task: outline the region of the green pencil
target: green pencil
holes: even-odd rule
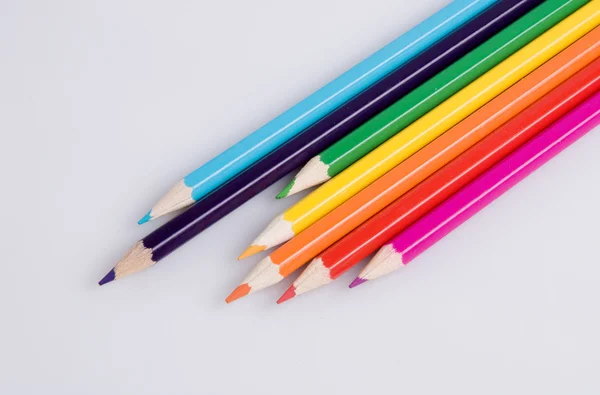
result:
[[[327,181],[447,99],[489,70],[516,51],[588,2],[587,0],[548,0],[543,3],[410,93],[315,157],[311,159],[277,197],[282,198]],[[529,30],[526,35],[522,33]]]

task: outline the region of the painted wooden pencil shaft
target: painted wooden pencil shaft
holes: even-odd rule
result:
[[[600,124],[600,93],[596,93],[582,104],[480,177],[462,189],[446,201],[403,232],[386,245],[354,282],[354,286],[388,273],[408,263],[492,202],[587,133]]]
[[[494,65],[494,56],[502,55],[501,51],[490,51],[493,46],[483,46],[452,66],[420,88],[397,103],[385,112],[359,128],[309,161],[306,167],[301,170],[295,178],[293,191],[299,191],[301,186],[310,186],[320,184],[335,176],[398,132],[403,129],[489,69]],[[537,13],[533,13],[527,17],[531,25],[535,25],[544,20],[549,10],[553,10],[555,18],[549,26],[559,21],[588,1],[581,1],[572,2],[559,0],[545,1]],[[500,35],[493,40],[506,44],[510,42],[510,32],[504,32],[505,36]],[[477,74],[473,73],[481,68],[485,68]],[[505,46],[504,50],[510,49],[510,45]],[[528,39],[534,39],[535,35]]]
[[[349,100],[459,27],[497,1],[498,0],[455,0],[446,7],[331,82],[310,96],[199,168],[180,181],[140,222],[142,223],[178,208],[182,208],[191,204],[220,186],[261,158]]]
[[[354,219],[364,219],[384,207],[388,206],[376,216],[319,255],[296,280],[280,301],[285,301],[297,295],[327,284],[346,270],[373,252],[400,228],[409,224],[440,202],[457,188],[490,166],[509,150],[515,148],[527,139],[590,95],[600,86],[600,26],[592,31],[446,133],[296,237],[299,241],[306,238],[306,234],[314,231],[323,246],[328,246],[355,227]],[[458,156],[486,136],[489,138],[463,155]],[[389,206],[391,202],[420,182],[421,184]],[[456,163],[443,168],[433,175],[435,171],[456,158]],[[538,119],[540,113],[548,113],[545,120]],[[337,234],[337,237],[327,239],[327,234]],[[540,98],[530,109],[526,108]],[[308,245],[307,239],[302,242]]]
[[[268,227],[252,244],[249,250],[257,252],[287,241],[333,210],[468,116],[592,29],[600,22],[600,3],[593,2],[589,3],[528,44],[527,42],[541,33],[549,25],[549,21],[558,22],[555,18],[564,5],[551,2],[545,2],[467,56],[478,53],[480,48],[486,46],[490,52],[487,57],[475,59],[488,67],[490,62],[502,62],[369,154],[274,219]],[[538,14],[541,8],[547,13],[543,23],[538,19],[532,20],[531,15]],[[394,122],[393,115],[387,114],[386,128],[393,128]],[[387,113],[394,105],[373,119],[369,123]],[[551,3],[554,9],[543,8]],[[498,43],[497,37],[504,38]],[[489,42],[495,43],[488,47]]]

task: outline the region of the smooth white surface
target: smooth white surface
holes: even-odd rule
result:
[[[0,145],[2,280],[0,291],[0,393],[8,395],[257,394],[598,394],[600,275],[598,233],[600,190],[600,130],[593,132],[402,271],[351,291],[346,288],[360,267],[329,286],[277,307],[275,301],[292,279],[228,306],[222,301],[261,257],[239,262],[235,258],[274,216],[297,199],[275,201],[274,197],[290,178],[281,181],[152,269],[99,289],[96,283],[136,240],[158,225],[136,226],[137,221],[178,179],[438,9],[449,1],[336,0],[170,1],[125,0],[81,1],[4,0],[0,6]]]

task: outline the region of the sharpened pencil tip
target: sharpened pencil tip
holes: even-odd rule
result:
[[[238,260],[242,260],[246,258],[254,255],[265,250],[266,250],[266,246],[260,245],[252,245],[246,249],[238,258]]]
[[[368,281],[368,280],[358,277],[356,278],[355,278],[353,282],[349,285],[349,288],[353,288],[358,286]]]
[[[138,221],[138,224],[141,225],[151,220],[152,220],[151,211],[151,209],[145,216]]]
[[[294,185],[295,183],[296,178],[294,177],[290,182],[276,197],[278,199],[282,199],[288,196],[289,196],[290,191]]]
[[[114,269],[110,269],[112,270],[104,276],[105,277],[101,279],[98,284],[101,286],[114,280],[115,280],[115,273]]]
[[[277,304],[279,304],[283,303],[296,296],[295,289],[296,288],[292,285],[277,301]]]
[[[249,294],[251,290],[251,287],[247,284],[244,283],[237,287],[225,300],[228,304],[232,302]]]

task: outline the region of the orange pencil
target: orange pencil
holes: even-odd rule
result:
[[[467,118],[346,202],[312,225],[258,263],[246,277],[241,285],[226,299],[228,303],[250,293],[267,287],[278,282],[394,201],[472,146],[584,67],[600,56],[600,26],[593,30]]]

